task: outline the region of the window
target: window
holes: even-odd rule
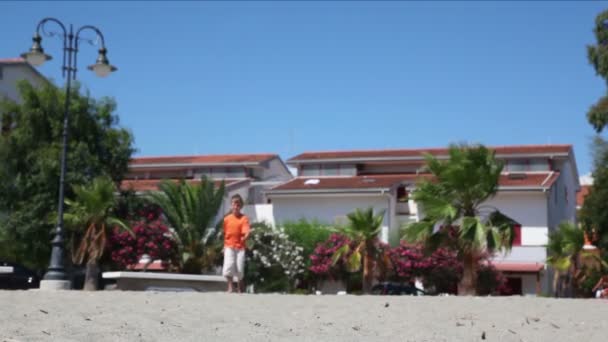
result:
[[[302,176],[318,176],[320,173],[319,166],[317,165],[302,165],[301,170]]]
[[[397,188],[396,195],[396,213],[399,215],[409,215],[410,213],[408,199],[408,193],[405,185],[401,185]]]
[[[3,69],[1,65],[0,67],[0,80],[4,79],[3,78]]]
[[[407,202],[408,200],[408,193],[405,185],[400,185],[397,189],[397,201],[400,202]]]
[[[358,173],[357,172],[355,165],[345,165],[341,164],[340,167],[340,175],[354,176]]]
[[[530,161],[529,166],[529,170],[532,171],[548,171],[550,170],[549,161],[545,159],[534,159]]]
[[[549,165],[549,161],[545,159],[532,159],[529,164],[530,166],[530,171],[549,171],[550,169]]]
[[[227,169],[223,167],[218,167],[216,168],[212,168],[211,170],[211,174],[212,178],[226,178],[227,176]]]
[[[511,172],[526,171],[528,170],[528,160],[522,159],[516,159],[512,160],[508,160],[507,163],[506,167],[507,171]]]
[[[340,172],[340,166],[338,165],[324,165],[322,169],[322,175],[327,176],[331,176],[338,175]]]
[[[236,167],[232,167],[227,169],[227,178],[240,178],[245,177],[245,169]]]
[[[522,235],[521,234],[521,225],[517,224],[516,224],[513,229],[514,235],[513,242],[513,246],[521,246],[522,243],[521,242]]]

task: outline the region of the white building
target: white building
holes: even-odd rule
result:
[[[9,99],[20,104],[21,100],[17,84],[20,80],[26,80],[35,86],[40,86],[49,81],[33,67],[22,58],[10,58],[8,59],[0,59],[0,99]],[[10,126],[14,124],[13,120],[6,116],[8,113],[0,113],[0,131],[3,132],[12,128]]]
[[[220,209],[219,214],[227,213],[230,209],[230,197],[237,193],[241,195],[246,204],[244,212],[254,221],[268,221],[273,224],[272,206],[266,204],[268,200],[264,191],[291,179],[292,175],[278,155],[274,154],[229,154],[227,155],[171,156],[161,157],[141,157],[132,159],[129,165],[129,171],[121,185],[122,190],[130,189],[141,192],[158,190],[158,185],[164,178],[173,180],[184,179],[188,182],[199,182],[203,176],[214,181],[217,187],[223,180],[226,188],[226,195],[224,203]]]
[[[347,214],[357,209],[372,206],[377,210],[385,210],[381,239],[386,242],[397,244],[400,237],[400,230],[406,223],[421,219],[416,203],[407,197],[420,177],[425,177],[423,153],[430,153],[441,159],[447,159],[447,148],[413,149],[368,151],[306,152],[289,159],[287,164],[298,169],[298,177],[275,187],[265,194],[272,200],[275,222],[305,218],[318,220],[328,223],[345,222]],[[580,187],[578,173],[571,145],[531,145],[519,146],[489,147],[496,152],[496,157],[505,161],[505,166],[497,195],[485,204],[495,207],[522,225],[516,228],[517,235],[511,254],[495,256],[494,264],[509,277],[509,284],[516,293],[527,294],[551,293],[552,272],[545,267],[547,235],[563,220],[575,221],[576,209],[576,195]]]
[[[49,81],[33,67],[22,58],[9,58],[7,59],[0,59],[0,97],[5,97],[17,102],[21,101],[17,87],[17,81],[26,80],[36,86],[39,86]]]

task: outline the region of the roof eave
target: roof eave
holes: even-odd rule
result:
[[[353,163],[364,162],[391,161],[424,161],[425,159],[422,154],[418,156],[409,156],[377,157],[363,157],[341,158],[329,158],[307,159],[291,159],[286,162],[289,165],[309,164],[316,163],[322,163],[353,162]],[[496,154],[496,158],[514,158],[537,157],[545,157],[549,158],[564,157],[569,157],[569,152],[558,152],[554,153],[527,153],[505,154]],[[448,159],[449,155],[434,155],[438,159]]]
[[[231,166],[235,166],[256,167],[260,166],[261,162],[232,162],[228,163],[170,163],[172,164],[164,163],[135,164],[128,165],[130,169],[141,169],[154,168],[158,169],[160,168],[169,169],[173,168],[196,167],[210,167]]]
[[[385,193],[391,189],[387,187],[385,188],[363,188],[365,189],[358,188],[336,189],[294,189],[274,190],[270,190],[266,191],[266,195],[285,195],[298,194],[302,195],[323,194],[333,194],[342,193],[346,194],[361,193],[367,194],[374,193]]]

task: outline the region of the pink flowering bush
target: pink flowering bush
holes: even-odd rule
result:
[[[132,233],[115,229],[110,237],[110,242],[109,246],[111,253],[111,258],[120,268],[126,268],[131,265],[137,264],[142,256],[146,254],[153,260],[161,260],[165,267],[177,266],[177,243],[172,236],[170,231],[160,218],[161,211],[156,208],[150,208],[148,209],[143,209],[138,212],[140,219],[132,223]]]
[[[324,242],[318,244],[311,255],[309,256],[311,263],[309,270],[319,279],[333,279],[335,280],[344,279],[347,272],[346,271],[345,261],[348,256],[344,256],[333,266],[333,256],[338,249],[347,244],[352,244],[352,242],[344,235],[334,233]]]
[[[392,268],[389,273],[390,273],[389,279],[400,282],[413,282],[416,278],[420,278],[426,288],[438,293],[454,293],[458,282],[462,275],[462,264],[457,260],[455,252],[447,248],[439,248],[429,255],[426,255],[421,245],[413,245],[402,241],[398,247],[390,248],[389,255]]]
[[[511,295],[512,291],[507,282],[507,278],[490,263],[486,264],[480,264],[480,265],[477,271],[477,295]]]
[[[425,287],[436,293],[457,293],[457,285],[462,276],[463,268],[462,262],[458,261],[456,251],[447,247],[437,249],[429,255],[425,254],[422,246],[409,244],[402,241],[400,246],[390,249],[389,254],[392,268],[389,272],[389,280],[403,282],[411,282],[420,277]],[[478,266],[477,293],[481,295],[500,294],[510,294],[511,290],[507,287],[507,278],[488,261],[491,257],[488,253],[479,257]]]
[[[418,246],[408,244],[404,242],[401,242],[400,246],[393,248],[389,250],[389,255],[393,270],[392,278],[396,280],[405,281],[409,282],[414,280],[414,278],[424,276],[431,268],[432,261],[430,257],[425,256],[422,249]]]

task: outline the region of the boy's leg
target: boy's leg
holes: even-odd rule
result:
[[[238,288],[237,290],[239,293],[244,292],[245,288],[244,287],[244,275],[245,269],[244,271],[245,261],[245,249],[241,249],[243,250],[236,250],[236,272],[238,279]]]
[[[233,276],[235,272],[236,254],[234,249],[226,247],[224,250],[224,257],[223,270],[222,275],[226,278],[227,284],[227,292],[233,292]]]

